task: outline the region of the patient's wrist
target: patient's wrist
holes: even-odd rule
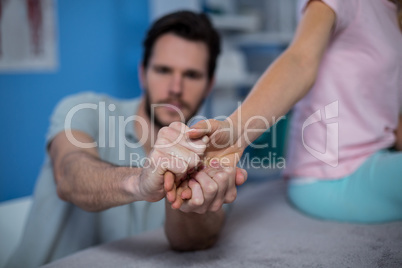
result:
[[[243,127],[240,120],[235,116],[232,115],[228,117],[225,120],[226,127],[230,129],[230,131],[232,139],[232,144],[234,144],[239,141],[243,134]]]

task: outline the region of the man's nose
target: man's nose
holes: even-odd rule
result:
[[[170,87],[170,94],[174,95],[179,96],[182,94],[183,90],[183,78],[181,74],[174,74],[172,77],[172,79]]]

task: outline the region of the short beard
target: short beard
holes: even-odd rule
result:
[[[165,126],[159,119],[154,112],[154,118],[151,117],[151,103],[150,98],[148,92],[148,90],[145,90],[145,110],[150,122],[151,122],[151,126],[154,126],[158,128],[159,129]],[[153,122],[152,120],[153,118]]]
[[[149,120],[153,126],[159,129],[168,125],[161,122],[155,112],[153,118],[151,116],[151,102],[148,91],[149,90],[145,89],[145,111],[149,119]],[[205,99],[206,98],[202,98],[196,107],[196,108],[192,114],[187,118],[185,118],[185,122],[183,123],[187,124],[188,121],[195,116],[202,104],[204,103]]]

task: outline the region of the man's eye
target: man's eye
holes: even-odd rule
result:
[[[187,72],[186,75],[188,78],[195,79],[199,79],[203,76],[199,73],[197,72]]]
[[[155,71],[160,74],[165,74],[169,73],[169,69],[164,67],[157,67],[156,66]]]

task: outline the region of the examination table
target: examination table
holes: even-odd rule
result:
[[[402,222],[395,222],[383,224],[357,224],[330,222],[312,218],[301,213],[294,208],[287,202],[285,192],[286,186],[284,181],[280,180],[256,183],[249,182],[239,190],[238,198],[232,207],[222,234],[217,244],[211,249],[195,252],[175,252],[170,249],[162,228],[137,236],[87,249],[49,264],[44,267],[139,267],[143,268],[170,267],[299,267],[402,267]]]

